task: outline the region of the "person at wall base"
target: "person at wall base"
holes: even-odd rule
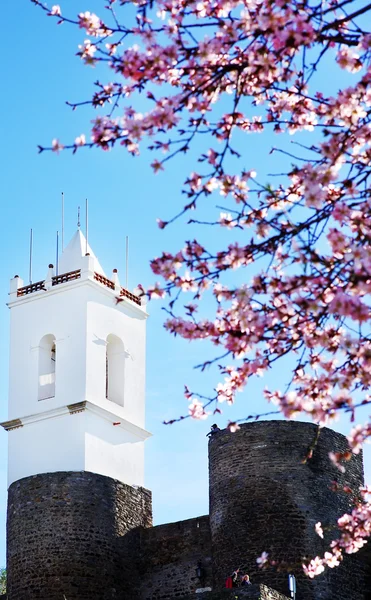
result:
[[[225,585],[226,588],[230,588],[237,587],[239,583],[238,578],[240,569],[238,568],[228,577],[227,577]]]
[[[226,588],[231,589],[233,587],[233,583],[232,578],[230,575],[226,580],[225,585]]]
[[[251,585],[251,582],[248,574],[245,574],[242,578],[241,582],[241,586]]]
[[[239,574],[240,570],[238,567],[232,574],[231,576],[232,580],[232,587],[238,587],[239,582],[238,577],[239,579]]]

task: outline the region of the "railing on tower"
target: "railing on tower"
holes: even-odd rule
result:
[[[45,286],[45,280],[44,280],[21,287],[17,291],[17,297],[21,297],[41,290],[46,291],[47,289]],[[81,278],[81,271],[80,269],[52,277],[52,286],[56,286],[56,285],[74,280]]]
[[[106,277],[96,272],[94,272],[94,280],[95,280],[109,288],[113,290],[115,289],[115,285],[113,281],[112,281]]]
[[[20,288],[17,291],[17,297],[25,296],[34,292],[42,290],[46,290],[45,286],[45,282],[43,279],[42,281],[36,282]]]
[[[115,288],[115,283],[111,280],[104,276],[96,272],[94,274],[94,280],[95,280],[109,288],[109,289],[114,290]],[[141,304],[141,299],[137,296],[124,288],[121,288],[119,294],[121,298],[125,297],[140,306]]]
[[[67,282],[81,278],[81,270],[79,269],[73,271],[58,275],[52,277],[52,286],[58,285],[58,284]]]
[[[75,280],[81,278],[81,270],[80,269],[72,271],[66,273],[54,276],[51,279],[53,287],[57,285]],[[21,297],[42,290],[46,291],[45,280],[44,280],[22,287],[17,290],[17,297]],[[94,272],[94,280],[114,291],[115,289],[115,283],[111,280],[97,272]],[[141,304],[141,298],[124,288],[121,288],[119,292],[120,298],[126,298],[140,306]]]
[[[135,303],[139,305],[141,305],[141,299],[137,296],[124,288],[121,288],[120,293],[120,297],[125,297],[129,299]]]

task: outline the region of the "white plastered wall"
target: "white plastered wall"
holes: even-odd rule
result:
[[[84,413],[60,417],[42,420],[8,432],[8,485],[24,477],[41,473],[64,471],[79,471],[84,469]]]
[[[116,307],[114,293],[90,279],[82,279],[57,286],[47,291],[36,292],[14,302],[11,306],[9,421],[22,420],[23,427],[9,430],[9,485],[17,479],[39,473],[72,470],[85,470],[113,477],[129,484],[143,485],[144,459],[144,440],[149,434],[134,427],[144,428],[145,390],[145,312],[124,302]],[[122,341],[125,351],[123,407],[106,398],[106,344],[108,335],[114,335]],[[40,341],[47,335],[54,336],[56,347],[55,380],[55,396],[39,401],[39,367]],[[61,408],[85,401],[103,410],[102,415],[85,410],[80,414],[59,414]],[[105,410],[111,412],[108,418],[101,417]]]
[[[145,416],[145,356],[146,328],[145,313],[141,314],[128,306],[119,305],[119,310],[112,310],[112,298],[108,296],[101,297],[98,290],[95,297],[90,294],[87,309],[87,366],[86,399],[103,407],[111,409],[115,408],[122,417],[140,427],[144,428]],[[106,346],[108,336],[113,334],[122,341],[124,349],[124,371],[122,379],[123,391],[123,406],[118,405],[106,399]]]
[[[86,412],[86,419],[85,450],[85,470],[109,476],[122,481],[130,485],[144,486],[144,442],[134,435],[129,432],[123,432],[121,428],[108,421],[99,419],[96,415]]]
[[[17,303],[11,310],[10,361],[9,384],[9,420],[37,413],[68,404],[79,402],[85,399],[86,389],[86,290],[81,286],[71,286],[67,289],[34,294],[26,301]],[[56,352],[55,379],[55,397],[38,401],[40,342],[46,334],[55,336]]]
[[[64,471],[88,471],[111,477],[132,485],[144,485],[144,441],[133,434],[115,426],[110,422],[86,410],[79,413],[64,415],[31,423],[9,432],[8,485],[22,478],[42,473]]]

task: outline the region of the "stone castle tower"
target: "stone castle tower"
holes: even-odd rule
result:
[[[210,514],[185,521],[152,527],[151,493],[143,488],[144,442],[150,434],[144,429],[145,333],[147,313],[140,297],[121,287],[116,270],[108,279],[79,229],[63,253],[57,274],[51,264],[45,280],[25,286],[19,277],[12,278],[9,303],[11,318],[9,416],[2,425],[9,433],[9,450],[7,540],[8,600],[196,600],[228,600],[236,597],[266,600],[288,600],[287,569],[297,577],[297,600],[370,600],[371,580],[367,557],[348,556],[340,567],[311,580],[302,576],[301,561],[323,553],[337,532],[327,532],[323,541],[315,534],[314,525],[319,520],[326,527],[351,508],[363,479],[362,455],[354,456],[342,474],[328,461],[328,451],[345,451],[347,438],[329,429],[322,429],[310,460],[303,461],[317,436],[317,427],[310,423],[271,421],[243,424],[238,432],[220,431],[209,440]],[[227,575],[239,565],[248,571],[254,584],[245,591],[222,590]],[[286,568],[259,570],[255,560],[264,550]],[[341,492],[345,485],[352,493]],[[340,491],[334,492],[334,480]]]
[[[313,579],[305,577],[301,565],[304,559],[323,555],[336,535],[335,524],[341,515],[352,510],[358,489],[363,483],[363,463],[361,455],[354,455],[343,474],[329,461],[328,452],[345,452],[348,448],[346,437],[327,428],[321,429],[317,442],[318,427],[314,424],[300,422],[263,421],[243,425],[234,435],[224,431],[212,438],[209,445],[210,499],[210,525],[213,548],[213,574],[215,583],[221,585],[225,576],[239,560],[249,566],[253,581],[267,583],[273,588],[288,595],[287,572],[295,574],[297,581],[297,600],[365,600],[364,565],[358,555],[346,556],[343,565],[336,569],[329,569],[322,575]],[[257,567],[256,560],[266,550],[271,558],[282,564],[284,568],[261,570]],[[325,533],[323,541],[315,532],[315,523],[322,522]],[[314,445],[313,458],[306,460],[307,452]],[[343,492],[345,486],[353,493]]]

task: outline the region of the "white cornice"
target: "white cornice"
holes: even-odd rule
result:
[[[152,436],[152,434],[127,420],[117,416],[115,412],[110,411],[90,402],[87,402],[87,410],[100,417],[112,423],[113,421],[118,424],[116,426],[122,428],[143,440],[147,439]],[[119,421],[114,419],[120,419]]]
[[[1,422],[0,425],[7,431],[22,427],[45,420],[63,417],[67,415],[73,416],[78,413],[86,411],[91,413],[111,423],[115,423],[116,427],[123,429],[143,441],[151,436],[151,433],[125,419],[113,410],[108,410],[88,401],[81,402],[64,406],[19,418],[8,421]]]

